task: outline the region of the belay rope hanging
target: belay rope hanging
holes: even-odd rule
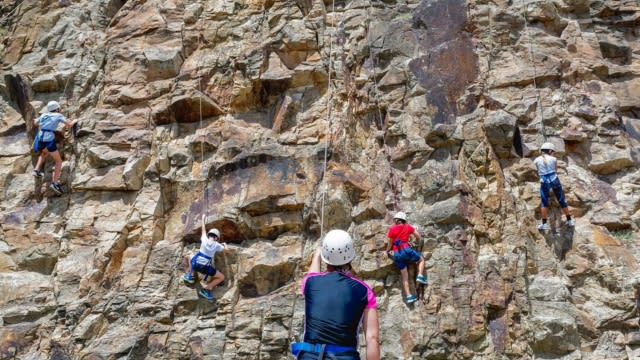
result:
[[[324,236],[324,216],[325,208],[326,186],[328,154],[328,150],[331,141],[332,117],[333,90],[332,87],[333,47],[333,31],[330,32],[328,77],[328,86],[327,90],[328,94],[327,105],[327,120],[328,124],[325,136],[325,143],[323,164],[321,188],[321,200],[320,223],[320,239]],[[332,0],[333,25],[334,29],[336,28],[335,9],[335,0]]]
[[[525,32],[527,36],[529,41],[528,48],[529,55],[533,70],[533,83],[536,94],[537,110],[536,112],[539,114],[539,131],[543,138],[543,142],[547,140],[544,123],[544,107],[542,103],[542,98],[540,89],[538,88],[537,79],[537,71],[535,61],[532,36],[528,26],[528,20],[527,16],[528,4],[523,0],[522,1],[522,14],[524,22]]]
[[[387,182],[392,192],[394,211],[400,210],[400,207],[398,203],[398,195],[397,193],[398,179],[391,165],[391,160],[386,141],[386,125],[382,114],[380,102],[379,90],[377,82],[376,63],[374,53],[374,46],[370,34],[372,20],[373,6],[372,1],[370,0],[367,12],[367,39],[369,51],[369,60],[372,68],[373,88],[374,98],[378,116],[379,126],[383,132],[382,141],[382,147],[386,161],[389,165],[389,172]]]
[[[333,30],[329,34],[329,58],[327,91],[328,95],[327,104],[327,130],[325,136],[325,143],[323,161],[322,177],[320,186],[321,196],[320,221],[320,242],[324,235],[324,219],[325,205],[327,168],[328,158],[328,149],[330,145],[332,124],[332,100],[333,96],[332,85],[333,51]],[[295,296],[292,308],[293,310],[291,318],[290,326],[291,332],[293,329],[293,323],[295,315],[296,303],[299,296]],[[304,314],[303,316],[302,323],[298,337],[298,341],[303,341],[305,326]],[[333,28],[336,29],[335,10],[335,0],[332,0],[332,6],[331,11],[334,16],[333,21]],[[301,254],[304,255],[305,247],[304,244],[301,250]],[[297,272],[301,264],[297,263],[295,272]]]
[[[196,130],[196,135],[200,130],[200,173],[203,174],[204,160],[204,141],[206,134],[203,127],[202,103],[203,87],[204,74],[202,71],[202,64],[204,60],[204,54],[200,54],[200,60],[197,69],[198,75],[199,123],[198,130]],[[209,203],[208,200],[209,194],[207,187],[209,179],[208,172],[201,181],[202,185],[202,194],[203,198],[202,203],[202,214],[205,215],[205,220],[208,212]],[[225,268],[229,277],[227,281],[227,287],[231,287],[231,272],[226,255],[223,250],[222,255]],[[202,40],[204,37],[202,30],[202,25],[198,35],[198,48],[201,52],[203,48]],[[222,242],[222,236],[218,239]]]
[[[203,128],[202,105],[202,84],[204,76],[202,73],[202,64],[204,57],[201,53],[200,58],[199,64],[197,67],[198,76],[199,106],[199,125],[198,129],[200,132],[200,153],[201,157],[200,168],[200,173],[202,174],[204,163],[204,133]],[[206,188],[209,176],[206,176],[204,180],[201,179],[202,184],[203,204],[203,215],[208,211],[208,198]],[[202,51],[202,41],[203,35],[201,26],[198,36],[198,50]],[[196,130],[196,135],[198,132]]]

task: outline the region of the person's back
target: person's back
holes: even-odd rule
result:
[[[387,236],[394,240],[394,244],[393,251],[398,251],[409,246],[409,241],[410,237],[415,231],[414,227],[407,223],[402,223],[398,224],[393,224],[389,229]]]
[[[216,253],[224,250],[224,246],[218,242],[214,240],[208,238],[208,236],[201,236],[201,244],[199,252],[205,255],[210,258],[214,257]]]
[[[546,154],[542,154],[533,161],[537,168],[539,176],[544,176],[556,173],[556,167],[557,159],[553,156]]]
[[[365,308],[376,308],[376,301],[374,293],[368,285],[346,273],[334,271],[327,273],[310,273],[306,275],[302,285],[305,298],[305,328],[304,341],[311,343],[332,344],[357,347],[358,330]]]
[[[47,112],[39,117],[38,122],[40,130],[43,130],[42,137],[41,141],[52,141],[55,137],[54,131],[60,123],[64,123],[65,118],[62,114],[53,112]]]
[[[365,331],[366,353],[366,360],[379,360],[379,328],[376,299],[371,287],[351,275],[351,261],[356,257],[353,240],[349,234],[342,230],[330,230],[322,240],[322,246],[315,251],[308,273],[304,277],[300,288],[305,300],[305,329],[303,341],[291,344],[291,352],[299,360],[321,360],[325,359],[342,360],[361,360],[358,350],[358,333],[361,327]],[[321,261],[327,264],[327,272],[321,272]]]

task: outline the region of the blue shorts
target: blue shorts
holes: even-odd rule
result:
[[[55,136],[52,140],[48,141],[43,141],[42,138],[43,137],[45,132],[48,132],[53,133],[53,131],[49,130],[42,130],[38,131],[34,140],[33,147],[34,152],[38,153],[39,152],[46,148],[49,152],[53,152],[57,151],[57,147],[55,141]]]
[[[542,204],[541,207],[548,208],[550,204],[549,191],[552,189],[562,209],[568,207],[568,204],[566,203],[562,186],[558,177],[555,177],[554,181],[548,182],[542,181],[540,185],[540,190],[541,200]]]
[[[36,141],[38,140],[37,138],[35,143],[34,141],[34,150],[36,153],[41,151],[46,148],[49,152],[53,152],[57,151],[57,148],[55,140],[47,141]]]
[[[213,267],[213,263],[211,258],[199,252],[191,258],[191,266],[192,270],[209,276],[215,276],[217,270]]]
[[[393,261],[396,267],[397,267],[401,270],[405,268],[410,264],[419,261],[421,257],[421,255],[410,247],[408,247],[396,252],[394,252]]]

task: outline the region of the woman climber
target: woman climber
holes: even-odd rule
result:
[[[549,197],[549,191],[552,189],[558,201],[567,220],[565,225],[574,226],[575,222],[572,218],[565,200],[563,189],[559,179],[556,173],[557,169],[557,160],[553,155],[555,148],[552,143],[544,142],[539,150],[543,153],[534,160],[540,179],[541,211],[542,222],[538,226],[538,230],[548,230],[549,226],[547,222],[548,217]]]
[[[421,254],[412,249],[409,243],[410,236],[414,236],[418,240],[420,240],[420,235],[413,226],[407,223],[407,215],[403,212],[398,212],[394,217],[395,224],[390,227],[387,234],[389,241],[387,246],[386,253],[392,258],[394,263],[400,270],[407,303],[412,303],[418,300],[417,295],[411,294],[409,284],[407,265],[411,263],[418,262],[418,274],[416,278],[416,282],[427,285],[427,278],[424,274],[424,259]]]
[[[58,102],[54,101],[50,101],[47,105],[47,113],[43,114],[37,119],[34,120],[35,125],[39,128],[34,141],[34,152],[40,153],[35,167],[32,173],[34,177],[42,178],[44,175],[41,169],[45,162],[47,155],[51,155],[55,163],[51,184],[49,186],[56,194],[60,195],[64,193],[59,181],[61,173],[62,162],[61,155],[58,150],[56,145],[54,132],[59,124],[62,123],[68,128],[73,127],[76,121],[67,120],[60,112],[60,106]]]
[[[214,300],[214,296],[211,291],[225,279],[224,274],[215,269],[213,262],[214,257],[217,252],[229,253],[229,249],[225,243],[219,243],[220,238],[220,234],[219,230],[214,228],[207,232],[205,225],[205,215],[202,215],[202,223],[201,246],[199,251],[195,255],[191,257],[188,263],[188,272],[183,275],[183,281],[189,284],[195,284],[194,272],[198,272],[205,275],[204,282],[201,282],[201,288],[198,292],[198,294],[208,300]]]
[[[315,251],[309,270],[302,279],[301,290],[305,300],[304,341],[291,344],[291,351],[298,360],[324,359],[347,360],[361,360],[358,351],[358,334],[361,322],[364,329],[366,345],[366,360],[379,360],[379,326],[376,297],[369,285],[351,275],[351,262],[356,256],[352,238],[348,233],[342,230],[331,230],[323,238],[321,247]],[[327,272],[321,272],[321,260],[327,264]]]

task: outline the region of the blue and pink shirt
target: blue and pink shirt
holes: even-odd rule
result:
[[[375,294],[366,283],[344,272],[332,271],[334,272],[310,272],[305,275],[301,284],[301,291],[305,298],[305,326],[304,341],[313,344],[328,344],[358,347],[358,333],[365,309],[375,309],[377,306]]]

